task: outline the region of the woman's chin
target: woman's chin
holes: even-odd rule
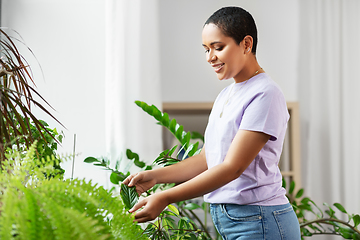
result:
[[[231,77],[226,77],[222,75],[220,75],[218,74],[217,76],[220,81],[225,81],[229,79],[231,79]]]

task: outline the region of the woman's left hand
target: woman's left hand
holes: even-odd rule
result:
[[[143,207],[143,209],[136,213],[135,216],[135,221],[139,223],[141,223],[153,220],[160,215],[160,214],[169,204],[165,196],[164,192],[160,192],[152,195],[141,200],[130,209],[129,212],[132,213]]]

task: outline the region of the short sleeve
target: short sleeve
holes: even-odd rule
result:
[[[239,128],[240,129],[253,131],[262,132],[271,136],[269,140],[275,141],[279,136],[287,123],[289,118],[289,114],[287,108],[285,99],[280,89],[274,86],[271,86],[265,90],[257,93],[249,102],[245,108]]]

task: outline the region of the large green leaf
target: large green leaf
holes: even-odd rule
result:
[[[339,203],[334,203],[333,205],[342,212],[347,214],[347,212],[343,206]]]
[[[121,186],[120,195],[124,203],[126,209],[130,209],[138,202],[139,198],[138,193],[137,195],[136,188],[134,187],[128,187],[127,185],[123,184],[121,184]]]
[[[163,126],[169,130],[177,139],[184,147],[185,151],[187,150],[187,149],[190,145],[190,139],[200,139],[204,142],[203,137],[200,133],[196,132],[188,132],[184,131],[184,127],[182,125],[178,124],[176,120],[174,119],[170,120],[168,114],[166,113],[162,113],[156,106],[152,105],[151,106],[144,102],[140,101],[135,101],[135,103],[150,115],[154,117],[158,122],[158,124]],[[199,153],[196,151],[192,152],[191,153]],[[188,155],[191,156],[190,154]]]
[[[354,227],[357,227],[360,223],[360,217],[357,213],[353,218],[354,223]]]

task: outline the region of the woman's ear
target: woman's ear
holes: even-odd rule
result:
[[[250,53],[253,45],[253,38],[249,35],[248,35],[244,37],[243,41],[244,45],[245,53]]]

